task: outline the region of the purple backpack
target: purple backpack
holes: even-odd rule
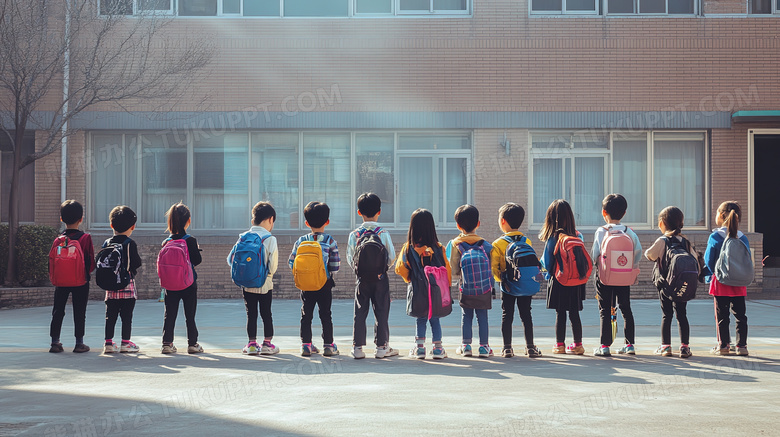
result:
[[[186,289],[194,283],[194,271],[191,263],[187,246],[186,239],[190,235],[186,235],[180,239],[168,239],[159,253],[157,260],[157,271],[160,281],[161,287],[167,290],[174,291],[178,291]]]

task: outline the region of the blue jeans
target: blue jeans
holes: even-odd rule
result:
[[[442,332],[441,327],[440,320],[437,316],[436,318],[430,318],[430,323],[432,334],[432,342],[440,342],[442,338]],[[428,319],[424,317],[422,318],[417,318],[416,321],[417,328],[416,331],[416,338],[420,339],[424,339],[426,335],[426,327]]]
[[[489,330],[488,321],[488,309],[478,309],[462,308],[462,319],[461,323],[462,333],[462,340],[463,344],[471,344],[472,340],[472,325],[475,312],[478,323],[479,339],[480,345],[487,345],[488,343]]]

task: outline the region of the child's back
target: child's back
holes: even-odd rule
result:
[[[490,254],[492,250],[492,245],[480,237],[475,233],[480,225],[478,209],[471,205],[462,205],[455,212],[454,218],[461,234],[448,243],[446,250],[452,269],[453,276],[460,276],[458,283],[461,312],[462,340],[461,345],[456,352],[464,356],[472,356],[471,344],[473,335],[472,329],[473,319],[476,315],[479,329],[479,356],[485,358],[493,355],[493,351],[489,345],[488,311],[492,306],[493,281]]]
[[[671,356],[671,328],[672,318],[676,315],[681,340],[680,353],[680,358],[686,358],[692,355],[689,347],[690,329],[687,317],[687,300],[673,298],[672,285],[666,278],[670,267],[668,263],[669,254],[673,249],[676,256],[687,256],[697,260],[697,252],[691,243],[684,238],[681,232],[684,222],[683,212],[678,208],[670,206],[663,209],[659,214],[659,228],[663,234],[645,252],[645,256],[648,260],[656,262],[653,272],[654,282],[659,291],[659,298],[663,314],[661,327],[662,341],[655,354],[663,356]],[[692,283],[690,289],[695,290],[695,278],[688,278],[687,281]],[[696,270],[696,276],[700,273]]]
[[[749,355],[746,343],[748,330],[745,301],[747,293],[747,286],[753,281],[754,267],[748,239],[739,229],[739,223],[741,219],[741,208],[737,201],[725,201],[718,207],[715,221],[718,228],[710,235],[704,257],[705,264],[712,274],[710,281],[709,294],[713,296],[715,303],[717,343],[710,352],[717,355],[727,355],[731,353],[730,314],[733,314],[736,321],[736,344],[733,351],[738,355]]]
[[[61,330],[68,298],[72,296],[74,327],[76,343],[73,351],[77,353],[86,352],[91,349],[83,342],[91,272],[95,271],[95,262],[93,245],[90,233],[80,232],[79,227],[83,219],[83,206],[75,200],[67,200],[60,206],[60,218],[67,228],[53,243],[49,255],[49,270],[50,278],[55,286],[54,299],[50,329],[51,342],[49,352],[56,353],[64,351],[60,338]]]
[[[387,271],[395,258],[395,252],[389,233],[380,227],[377,221],[381,213],[381,200],[375,193],[364,193],[357,199],[358,213],[364,221],[359,227],[349,234],[347,250],[347,261],[356,273],[356,286],[353,331],[353,357],[360,360],[366,356],[362,349],[366,342],[366,327],[365,323],[370,305],[374,309],[375,329],[376,359],[397,355],[397,351],[389,347],[389,326],[390,292]]]
[[[617,308],[621,311],[624,322],[624,344],[618,353],[635,355],[635,323],[630,304],[630,286],[635,282],[639,272],[638,265],[641,255],[641,245],[634,231],[620,222],[627,209],[627,202],[621,194],[609,194],[602,202],[602,215],[607,224],[596,230],[591,254],[596,266],[596,295],[599,306],[601,346],[594,351],[595,356],[611,356],[610,348],[617,334]]]
[[[533,332],[533,323],[531,313],[531,304],[532,296],[539,292],[540,286],[537,281],[541,280],[540,269],[540,264],[530,240],[519,229],[525,217],[525,211],[520,205],[513,203],[508,203],[499,208],[499,227],[505,233],[493,242],[491,254],[491,264],[494,280],[499,282],[502,293],[502,317],[501,328],[504,344],[502,356],[508,358],[514,356],[514,351],[512,345],[512,326],[516,306],[523,325],[526,344],[525,352],[531,359],[542,355],[534,343]]]
[[[320,351],[312,344],[312,322],[315,306],[319,307],[319,316],[322,324],[323,356],[339,355],[339,351],[333,339],[333,327],[331,309],[332,300],[333,276],[340,268],[340,258],[337,244],[334,238],[323,231],[329,223],[329,208],[327,204],[319,202],[310,202],[303,210],[307,226],[311,228],[311,233],[301,236],[295,243],[289,258],[288,263],[293,272],[295,285],[299,288],[302,305],[301,314],[301,356],[309,356]]]

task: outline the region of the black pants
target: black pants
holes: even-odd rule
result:
[[[729,309],[734,316],[736,321],[736,345],[740,347],[745,347],[747,338],[748,330],[746,311],[746,302],[744,296],[733,297],[729,296],[714,296],[715,314],[717,325],[717,335],[718,343],[720,348],[728,348],[731,340],[729,327],[730,321]]]
[[[687,317],[687,302],[675,302],[669,299],[659,292],[659,297],[663,314],[661,330],[662,340],[663,345],[671,345],[671,331],[672,317],[676,315],[681,342],[682,344],[689,345],[690,329]]]
[[[52,313],[52,320],[50,326],[50,335],[53,341],[60,339],[62,325],[65,314],[65,310],[69,295],[72,295],[73,315],[75,334],[75,338],[83,338],[85,331],[85,326],[86,312],[89,294],[89,281],[85,285],[77,287],[56,287],[54,293],[54,301]]]
[[[625,344],[633,345],[635,341],[635,323],[630,303],[630,286],[607,286],[596,280],[597,298],[599,307],[600,321],[600,340],[602,345],[611,346],[613,341],[612,337],[611,320],[611,308],[613,304],[620,310],[624,323],[624,340]]]
[[[389,323],[388,323],[390,303],[389,282],[387,275],[385,273],[379,281],[362,283],[359,279],[356,288],[354,307],[353,336],[353,346],[364,346],[366,343],[366,319],[368,314],[370,302],[373,311],[375,320],[374,329],[374,341],[377,347],[387,346],[389,339]]]
[[[128,299],[109,299],[105,301],[106,309],[105,339],[109,340],[113,339],[116,324],[118,316],[122,318],[122,328],[121,332],[122,340],[130,340],[131,336],[133,311],[136,303],[136,299],[130,298]]]
[[[198,339],[198,332],[195,321],[197,305],[197,284],[194,283],[186,289],[178,291],[172,291],[166,290],[165,295],[165,310],[163,332],[163,344],[169,344],[173,343],[174,337],[174,329],[180,300],[183,304],[187,331],[188,343],[191,346],[196,344]]]
[[[532,296],[513,296],[506,293],[502,293],[502,317],[501,328],[504,345],[508,347],[512,346],[512,326],[514,318],[514,307],[517,307],[524,331],[526,346],[530,348],[534,346],[533,329],[533,324],[531,312],[531,306]]]
[[[333,326],[331,309],[332,301],[332,290],[334,283],[332,279],[328,279],[325,285],[318,291],[301,291],[300,297],[302,302],[300,335],[302,343],[312,343],[312,323],[315,305],[319,308],[319,316],[322,326],[322,336],[324,344],[328,345],[333,343]]]
[[[258,309],[263,322],[264,338],[272,338],[274,334],[272,314],[271,312],[272,296],[272,290],[269,290],[267,294],[253,293],[243,291],[243,295],[244,299],[247,316],[247,334],[249,339],[253,340],[257,338],[257,329]]]
[[[579,311],[570,310],[568,313],[572,328],[573,338],[574,343],[582,343],[582,324]],[[555,322],[556,326],[556,343],[564,343],[566,334],[566,316],[567,310],[556,310],[556,318]]]

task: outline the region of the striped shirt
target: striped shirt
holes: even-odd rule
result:
[[[135,286],[134,279],[131,279],[128,285],[125,289],[116,291],[106,290],[106,295],[105,300],[114,299],[137,299],[137,291]]]

